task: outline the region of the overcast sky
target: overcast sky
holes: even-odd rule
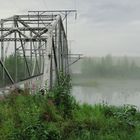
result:
[[[26,13],[30,10],[44,10],[67,9],[78,9],[78,16],[76,22],[73,15],[70,19],[69,28],[69,35],[70,45],[73,53],[81,53],[87,55],[93,56],[110,54],[117,55],[123,55],[140,56],[140,0],[0,0],[0,18],[4,18],[16,14]]]

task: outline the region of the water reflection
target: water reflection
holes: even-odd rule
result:
[[[76,99],[78,101],[81,103],[87,103],[92,105],[100,103],[106,103],[110,105],[114,105],[119,106],[126,104],[136,105],[139,109],[140,107],[140,88],[139,83],[140,85],[140,80],[133,80],[129,81],[108,81],[104,83],[105,82],[99,82],[102,83],[101,86],[97,87],[76,86],[73,86],[72,93],[72,94]]]

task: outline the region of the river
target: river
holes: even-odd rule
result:
[[[74,83],[73,86],[72,91],[72,95],[75,97],[78,102],[82,104],[85,103],[92,105],[102,103],[108,104],[110,105],[121,106],[125,104],[129,104],[137,106],[140,110],[140,80],[118,80],[105,79],[101,80],[96,80],[98,84],[98,86],[86,86],[86,83],[84,86],[83,82],[80,86],[80,83],[76,85]]]

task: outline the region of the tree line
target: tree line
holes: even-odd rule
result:
[[[7,69],[9,73],[13,80],[17,82],[22,80],[28,77],[29,76],[28,73],[27,68],[25,62],[25,61],[21,55],[17,54],[17,56],[16,56],[13,54],[5,58],[4,63],[5,68]],[[7,74],[4,70],[0,64],[0,87],[10,84],[11,84],[11,82],[7,75]],[[33,66],[35,59],[32,60],[32,61],[28,58],[26,58],[30,71],[32,71],[33,67]],[[36,68],[35,66],[35,70],[34,74],[37,74],[38,72],[37,66]]]
[[[95,77],[112,78],[140,78],[140,66],[137,65],[134,60],[130,61],[129,61],[128,57],[124,56],[126,57],[118,58],[115,62],[114,59],[111,55],[108,55],[104,57],[99,58],[101,59],[87,57],[87,58],[84,59],[82,63],[82,74],[89,77]]]

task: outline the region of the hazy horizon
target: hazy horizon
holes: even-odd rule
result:
[[[68,33],[68,38],[70,46],[72,53],[81,53],[87,56],[103,56],[107,54],[111,54],[113,55],[120,56],[118,55],[140,56],[140,38],[139,40],[140,32],[140,13],[139,15],[140,9],[140,0],[131,1],[133,0],[120,0],[116,1],[108,0],[85,0],[87,1],[81,0],[74,0],[70,1],[60,0],[39,0],[41,1],[33,0],[29,0],[31,1],[26,0],[22,1],[16,0],[11,1],[9,0],[1,1],[2,5],[0,5],[0,18],[6,18],[13,15],[18,14],[26,14],[30,10],[46,10],[69,9],[76,9],[78,12],[76,21],[73,14],[69,16]]]

